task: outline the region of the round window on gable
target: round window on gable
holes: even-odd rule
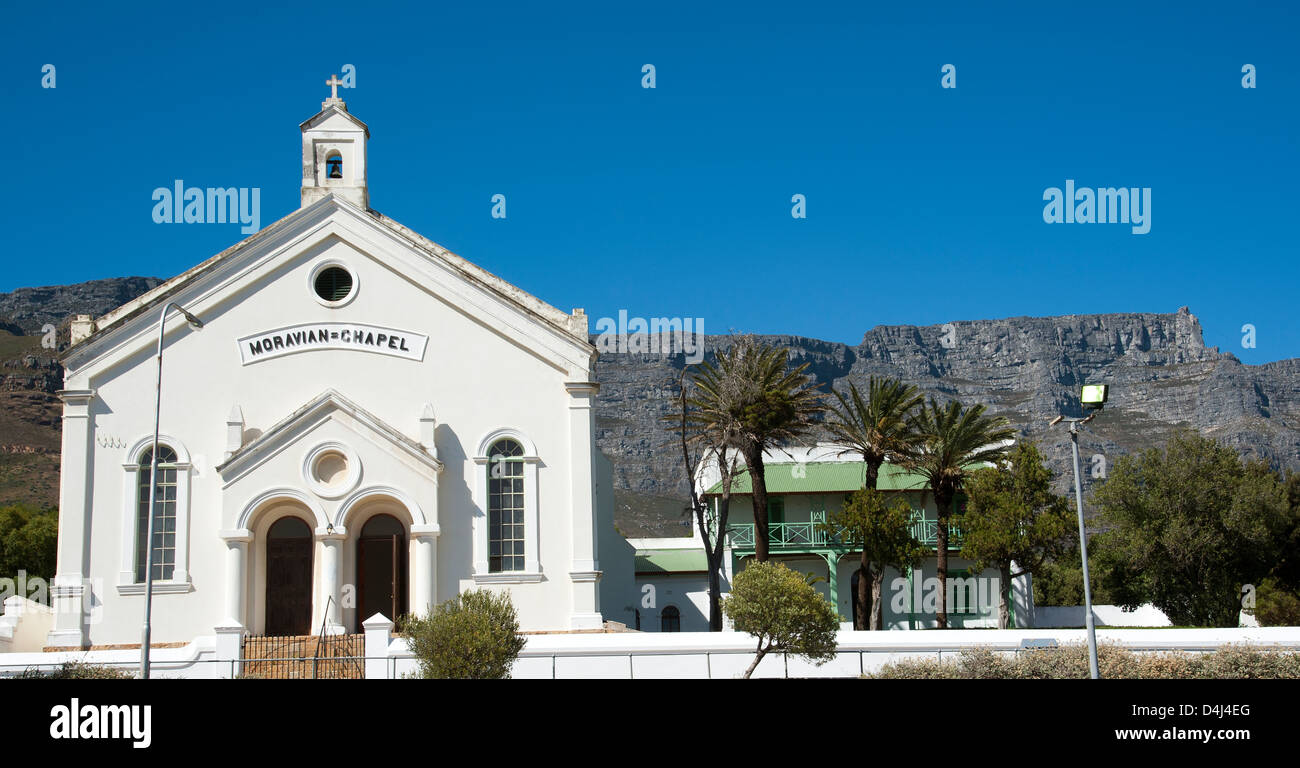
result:
[[[318,272],[314,284],[315,291],[322,300],[333,303],[342,301],[350,295],[353,289],[353,277],[346,269],[336,266],[330,266]]]

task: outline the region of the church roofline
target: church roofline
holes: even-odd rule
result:
[[[267,447],[275,445],[296,426],[324,410],[331,408],[345,412],[373,431],[404,450],[436,471],[442,471],[444,464],[418,443],[345,396],[331,388],[326,390],[268,429],[261,435],[238,449],[223,463],[214,468],[220,475],[233,470],[264,452]]]
[[[322,209],[330,204],[381,225],[423,254],[443,260],[466,279],[482,287],[547,325],[574,343],[590,349],[592,356],[596,353],[587,336],[586,317],[566,313],[431,241],[396,221],[372,209],[364,210],[330,193],[311,205],[298,209],[186,271],[164,282],[137,298],[95,319],[95,332],[73,345],[64,353],[62,360],[66,365],[138,317],[173,297],[187,286],[254,245],[288,229],[300,220],[319,214]]]
[[[372,209],[368,213],[393,231],[410,240],[412,245],[421,250],[443,259],[455,267],[462,275],[492,290],[546,321],[563,329],[568,333],[589,344],[586,334],[586,327],[577,332],[572,324],[573,316],[542,300],[470,261],[446,249],[402,224]]]
[[[300,124],[300,130],[306,130],[318,124],[329,114],[337,112],[364,130],[367,138],[369,138],[369,130],[366,124],[347,110],[345,103],[340,100],[338,104],[324,103],[322,110]]]

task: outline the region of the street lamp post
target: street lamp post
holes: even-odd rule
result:
[[[157,478],[161,399],[162,364],[165,324],[168,313],[173,307],[184,316],[191,327],[197,330],[204,326],[200,320],[175,302],[169,302],[162,310],[158,324],[157,365],[154,430],[151,454],[151,462],[145,562],[145,603],[142,633],[141,663],[140,667],[141,679],[148,679],[150,674],[151,614],[153,587],[154,518],[157,489]]]
[[[1081,402],[1086,409],[1091,409],[1092,413],[1081,419],[1068,418],[1059,415],[1050,422],[1049,427],[1066,420],[1069,425],[1072,447],[1075,492],[1082,564],[1082,573],[1085,604],[1085,615],[1089,653],[1090,674],[1092,679],[1099,679],[1095,626],[1090,593],[1090,581],[1086,535],[1081,487],[1081,477],[1078,442],[1078,427],[1092,420],[1101,410],[1107,397],[1108,385],[1085,385],[1081,394]]]

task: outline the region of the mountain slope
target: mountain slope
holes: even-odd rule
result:
[[[806,363],[819,385],[841,387],[877,374],[900,377],[939,398],[984,403],[1013,422],[1023,437],[1040,442],[1063,491],[1070,482],[1070,442],[1064,427],[1046,427],[1056,414],[1081,415],[1076,395],[1082,382],[1111,384],[1110,403],[1079,437],[1086,487],[1122,454],[1161,443],[1178,427],[1192,427],[1250,455],[1265,457],[1275,466],[1300,471],[1300,358],[1247,367],[1231,355],[1204,346],[1199,321],[1184,307],[1174,313],[1128,313],[971,321],[932,326],[879,326],[866,332],[857,346],[792,336],[765,336],[764,341],[788,348],[794,364]],[[22,290],[0,295],[0,504],[22,499],[42,506],[57,502],[57,459],[61,406],[54,394],[62,385],[62,372],[53,350],[41,347],[41,329],[46,323],[60,326],[59,342],[67,340],[63,324],[71,314],[103,314],[158,284],[156,279],[134,277]],[[597,444],[614,464],[618,527],[626,535],[684,535],[686,488],[679,447],[661,419],[671,412],[683,364],[682,355],[604,353],[598,361]],[[728,336],[709,336],[705,348],[711,352],[730,343]]]

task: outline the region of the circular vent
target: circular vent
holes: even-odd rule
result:
[[[351,273],[340,267],[332,266],[323,270],[317,275],[314,286],[317,294],[320,298],[328,302],[338,302],[346,299],[353,289],[353,279]]]

